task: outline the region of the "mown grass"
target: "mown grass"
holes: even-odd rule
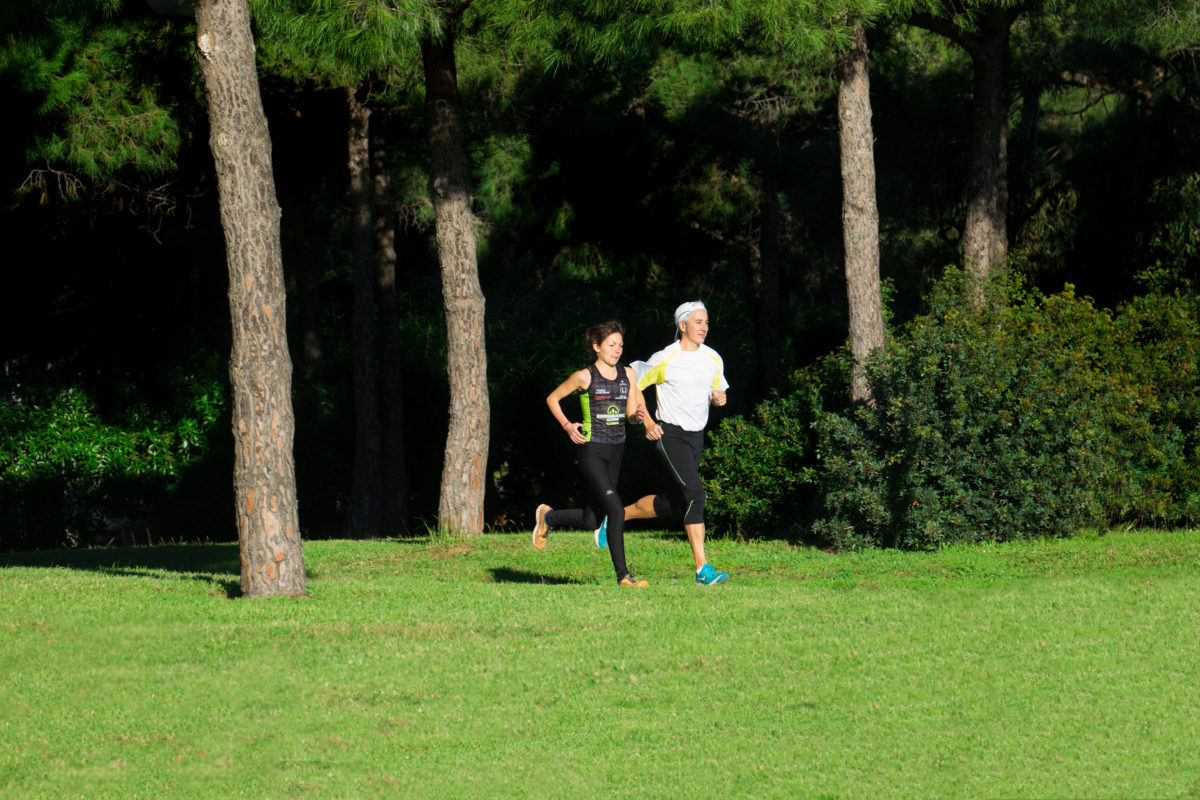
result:
[[[310,596],[303,599],[237,600],[237,553],[234,544],[0,555],[0,798],[114,797],[580,797],[616,791],[655,797],[874,797],[1148,798],[1200,796],[1200,534],[1130,532],[1070,540],[950,549],[924,554],[884,552],[833,555],[778,543],[710,542],[710,559],[735,577],[726,587],[702,588],[693,584],[685,544],[679,537],[638,531],[628,541],[632,565],[653,584],[644,590],[618,590],[607,557],[585,534],[554,534],[546,552],[533,552],[526,536],[488,535],[477,541],[316,541],[305,544]]]

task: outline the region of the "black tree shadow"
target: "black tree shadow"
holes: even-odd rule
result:
[[[208,582],[216,586],[229,598],[241,597],[240,556],[236,542],[219,544],[159,545],[147,547],[36,551],[0,553],[0,566],[63,568],[121,576],[150,577],[157,571],[175,573],[176,578]]]
[[[583,585],[585,581],[564,577],[502,567],[489,569],[494,582],[557,585]]]

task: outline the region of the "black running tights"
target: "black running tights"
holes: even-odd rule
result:
[[[626,564],[623,538],[624,524],[624,507],[617,490],[624,444],[603,444],[594,442],[578,446],[577,462],[587,484],[589,495],[587,502],[580,508],[556,510],[547,513],[546,520],[551,528],[562,528],[592,530],[598,527],[602,519],[607,516],[607,544],[618,580],[630,573]]]

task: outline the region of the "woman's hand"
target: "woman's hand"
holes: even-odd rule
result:
[[[663,429],[658,423],[651,419],[647,419],[645,426],[646,430],[645,432],[647,440],[654,441],[659,440],[663,434]]]
[[[572,422],[567,424],[564,428],[568,434],[572,442],[579,445],[586,444],[587,441],[580,432],[580,428],[582,427],[582,423],[576,422]]]

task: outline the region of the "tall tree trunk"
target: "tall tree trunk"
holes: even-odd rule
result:
[[[490,414],[486,374],[484,302],[478,275],[474,218],[471,209],[472,187],[467,156],[465,123],[457,83],[453,38],[447,33],[443,40],[422,39],[422,52],[426,86],[425,114],[431,143],[432,166],[430,193],[434,207],[447,331],[447,363],[450,393],[449,422],[439,501],[439,529],[455,535],[479,535],[482,531]]]
[[[884,349],[884,333],[879,271],[879,235],[868,66],[868,51],[862,25],[854,28],[853,43],[837,58],[839,136],[843,193],[843,231],[849,318],[849,341],[854,360],[851,392],[854,402],[874,403],[863,362],[872,351]]]
[[[911,14],[909,22],[944,36],[964,48],[972,60],[974,76],[972,128],[967,181],[966,214],[962,243],[965,266],[972,284],[973,304],[980,305],[984,302],[984,289],[993,272],[1004,265],[1007,255],[1008,170],[1008,102],[1006,85],[1012,24],[1025,9],[1024,5],[1005,7],[994,5],[983,9],[977,33],[966,33],[951,20],[922,13]]]
[[[1006,80],[1011,25],[1015,11],[993,7],[984,12],[979,34],[967,49],[972,58],[974,70],[974,103],[967,186],[967,206],[963,237],[963,255],[973,288],[975,302],[981,304],[986,283],[995,270],[1003,266],[1007,256],[1008,171],[1007,147],[1008,137],[1008,107]]]
[[[375,268],[372,194],[370,177],[369,126],[370,109],[358,100],[354,87],[346,90],[349,114],[348,135],[348,155],[350,198],[352,211],[354,290],[353,325],[353,373],[355,420],[355,452],[350,505],[343,534],[349,538],[371,538],[380,535],[382,517],[380,455],[381,441],[378,398],[376,384],[375,297],[376,272]]]
[[[375,245],[382,359],[380,371],[380,385],[382,440],[382,456],[383,528],[386,535],[403,535],[407,533],[406,467],[405,451],[402,358],[399,329],[400,325],[396,283],[395,212],[393,208],[385,138],[380,125],[372,126],[371,141],[375,221]]]
[[[258,86],[253,42],[246,0],[196,0],[197,41],[210,119],[210,143],[216,167],[221,218],[226,242],[233,340],[230,366],[235,446],[234,484],[241,565],[241,589],[244,596],[301,595],[307,590],[298,516],[293,448],[295,424],[291,400],[291,362],[285,335],[285,295],[280,240],[280,211],[275,191],[269,134]]]

